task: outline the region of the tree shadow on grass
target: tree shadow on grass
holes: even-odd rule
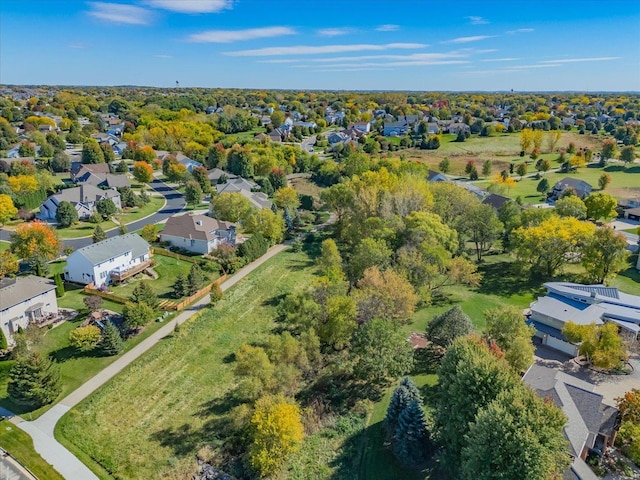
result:
[[[74,347],[70,346],[66,346],[50,353],[49,356],[50,358],[58,363],[63,363],[69,360],[79,358],[98,358],[103,356],[99,350],[100,349],[95,348],[89,351],[85,352],[80,351]]]
[[[522,269],[516,264],[505,261],[487,264],[481,264],[478,269],[483,276],[478,292],[482,294],[508,297],[513,295],[529,293],[533,290],[541,290],[541,283],[527,275],[523,275]]]

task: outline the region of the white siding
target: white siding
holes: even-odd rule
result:
[[[137,258],[131,258],[132,252],[130,251],[119,255],[99,264],[94,265],[81,254],[69,256],[65,273],[65,278],[70,281],[83,284],[89,284],[93,282],[96,288],[110,283],[110,273],[113,271],[119,271],[123,272],[132,268],[140,264],[149,259],[149,253]]]
[[[165,235],[160,232],[160,242],[169,242],[173,246],[178,248],[182,248],[188,251],[193,253],[204,254],[210,253],[211,249],[210,249],[206,240],[192,239],[170,235]]]
[[[543,343],[551,348],[558,350],[573,356],[577,355],[578,351],[577,347],[574,345],[546,334],[543,338]]]
[[[46,315],[50,313],[57,313],[58,308],[55,289],[31,298],[19,304],[0,311],[0,325],[7,341],[10,345],[14,344],[13,333],[17,332],[18,327],[26,328],[29,323],[29,316],[25,311],[30,307],[39,303],[43,303],[42,310],[42,316]]]

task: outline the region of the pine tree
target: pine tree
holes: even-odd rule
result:
[[[130,298],[131,302],[138,304],[143,303],[154,309],[158,303],[158,298],[152,289],[146,281],[141,281],[134,289]]]
[[[424,412],[418,401],[414,400],[400,413],[396,429],[394,442],[392,446],[393,452],[400,463],[408,467],[417,467],[424,463],[430,450],[429,439]]]
[[[96,225],[96,226],[93,233],[93,243],[97,243],[106,239],[107,238],[106,234],[100,225]]]
[[[5,350],[9,347],[8,346],[7,340],[2,329],[0,329],[0,352],[1,350]]]
[[[185,277],[182,273],[178,273],[175,281],[172,287],[173,291],[173,297],[179,299],[186,295],[188,288],[187,281]]]
[[[112,322],[108,321],[102,333],[102,337],[98,345],[98,347],[102,354],[106,356],[113,356],[118,354],[124,349],[122,338],[117,327]]]
[[[407,376],[405,376],[399,385],[394,391],[392,395],[385,419],[385,424],[387,431],[388,437],[392,438],[395,433],[397,427],[400,414],[414,401],[416,401],[420,404],[422,404],[423,399],[418,389],[413,381]]]
[[[18,360],[11,369],[9,373],[9,381],[7,389],[10,398],[16,403],[37,408],[50,403],[54,401],[60,393],[61,389],[61,380],[59,367],[52,362],[47,356],[42,356],[37,352],[33,352],[26,357]]]
[[[187,280],[187,286],[188,294],[192,295],[196,293],[202,285],[205,279],[203,274],[201,270],[197,264],[193,264],[188,275]]]
[[[60,273],[56,273],[54,277],[54,281],[56,285],[56,297],[60,298],[64,296],[65,292],[64,285],[62,281]]]

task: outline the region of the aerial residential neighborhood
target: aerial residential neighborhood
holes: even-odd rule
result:
[[[640,126],[640,5],[622,0],[556,3],[552,9],[535,2],[418,2],[384,6],[359,0],[349,3],[225,0],[120,0],[116,2],[8,2],[0,4],[0,477],[24,480],[242,480],[257,479],[478,480],[628,480],[640,478]]]

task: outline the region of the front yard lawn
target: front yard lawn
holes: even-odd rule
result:
[[[0,241],[0,252],[7,250],[10,248],[10,243],[5,241]]]

